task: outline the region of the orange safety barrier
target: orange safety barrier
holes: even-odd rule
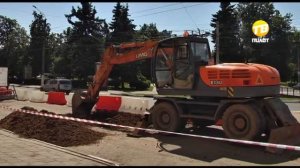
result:
[[[65,93],[63,92],[49,92],[48,94],[48,98],[47,103],[50,104],[65,105],[67,102],[65,98]]]
[[[121,97],[111,96],[100,96],[96,104],[96,110],[100,110],[113,111],[118,111],[121,105],[121,99],[122,101]]]

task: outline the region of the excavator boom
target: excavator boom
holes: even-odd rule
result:
[[[102,57],[100,69],[99,67],[94,76],[93,80],[86,93],[80,90],[75,92],[72,101],[72,110],[74,115],[81,116],[86,116],[86,114],[89,114],[93,106],[97,100],[100,90],[103,85],[108,78],[112,70],[113,66],[119,64],[123,64],[137,61],[152,58],[153,56],[153,50],[157,45],[159,41],[149,40],[144,42],[139,42],[123,43],[118,46],[112,45],[107,48],[106,49]]]

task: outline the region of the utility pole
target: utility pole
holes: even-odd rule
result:
[[[297,53],[297,61],[298,59],[297,63],[298,61],[297,68],[297,77],[298,81],[297,82],[297,86],[300,86],[300,64],[299,53],[300,55],[299,49],[300,45],[299,44],[295,46],[298,48],[296,49]]]
[[[216,64],[219,64],[219,21],[217,21],[216,24]]]
[[[44,86],[44,77],[45,63],[45,59],[44,61],[45,57],[45,38],[43,39],[42,50],[42,67],[41,82],[41,86]]]

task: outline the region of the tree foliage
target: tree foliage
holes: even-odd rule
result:
[[[50,60],[49,56],[46,52],[48,44],[48,40],[50,33],[50,25],[51,24],[47,23],[47,20],[42,13],[37,13],[35,10],[33,13],[34,19],[31,24],[30,27],[30,36],[31,40],[30,41],[29,51],[26,61],[27,59],[26,63],[30,64],[32,66],[32,70],[33,76],[35,76],[42,73],[42,58],[43,52],[45,52],[44,59],[45,67],[44,72],[50,71],[49,70],[49,66]]]
[[[219,53],[220,61],[223,62],[244,62],[244,59],[240,53],[239,31],[239,27],[237,11],[235,10],[234,5],[230,5],[230,2],[221,2],[220,4],[220,8],[221,8],[216,14],[212,15],[213,17],[211,21],[211,25],[214,29],[212,33],[212,42],[216,44],[216,25],[218,21],[219,23]]]
[[[127,42],[135,40],[133,39],[135,31],[134,30],[136,26],[131,22],[135,21],[133,19],[129,19],[129,15],[130,16],[128,12],[129,11],[128,4],[126,4],[126,6],[120,4],[122,3],[118,2],[117,3],[115,7],[112,12],[113,12],[113,17],[112,21],[109,25],[109,29],[111,29],[111,31],[108,41],[114,44],[119,44],[123,42]]]
[[[246,56],[250,62],[255,62],[270,65],[278,69],[280,73],[282,81],[288,80],[289,72],[288,65],[288,61],[291,54],[291,44],[288,38],[291,28],[291,19],[292,15],[288,13],[284,16],[281,15],[279,11],[275,9],[273,3],[266,2],[264,3],[253,2],[249,3],[239,3],[237,7],[242,25],[240,33],[241,38],[243,42],[243,52]],[[264,44],[260,44],[252,43],[251,39],[255,37],[251,30],[253,23],[258,20],[265,20],[269,24],[270,30],[266,38],[270,38],[269,43]]]
[[[129,18],[128,10],[129,11],[128,5],[124,6],[119,2],[118,1],[115,7],[112,12],[113,12],[113,20],[109,25],[110,30],[111,28],[111,32],[108,38],[108,42],[114,44],[119,44],[123,42],[129,42],[134,41],[134,35],[135,33],[134,28],[136,27],[133,23],[132,24],[133,20]],[[130,82],[137,79],[137,70],[138,68],[137,63],[127,63],[129,64],[116,65],[114,66],[112,71],[110,77],[115,78],[121,78],[122,89],[124,89],[124,82]]]
[[[66,72],[65,74],[67,75],[71,74],[72,77],[83,79],[87,79],[91,75],[95,74],[95,62],[100,61],[100,57],[104,50],[105,37],[106,37],[109,31],[108,26],[105,20],[98,17],[96,17],[96,10],[90,2],[81,2],[81,7],[77,7],[77,11],[73,6],[70,14],[65,15],[68,21],[72,25],[71,30],[69,27],[64,34],[66,35],[66,41],[67,45],[62,45],[65,47],[61,53],[61,57],[56,57],[55,60],[56,65],[54,69],[60,72],[64,72],[64,68],[60,68],[59,65],[70,62],[70,67],[71,73]],[[78,21],[71,20],[75,17]]]
[[[25,29],[18,24],[16,20],[11,19],[1,15],[0,16],[0,66],[8,67],[9,71],[9,76],[16,76],[21,77],[23,72],[23,68],[24,68],[23,64],[29,43],[29,38],[27,34]]]

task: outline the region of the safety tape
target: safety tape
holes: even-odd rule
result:
[[[49,114],[38,112],[28,110],[11,108],[7,106],[0,106],[0,108],[15,111],[31,114],[36,115],[44,116],[52,118],[56,118],[61,119],[74,121],[87,123],[94,124],[109,126],[121,128],[126,128],[139,130],[148,132],[149,133],[162,133],[178,135],[200,138],[217,140],[237,143],[250,145],[267,147],[272,148],[282,149],[294,151],[300,151],[300,146],[296,146],[280,144],[268,143],[252,141],[245,140],[241,140],[225,138],[207,136],[190,134],[174,132],[159,130],[143,128],[129,126],[119,125],[115,124],[89,120],[70,117],[52,114]]]

